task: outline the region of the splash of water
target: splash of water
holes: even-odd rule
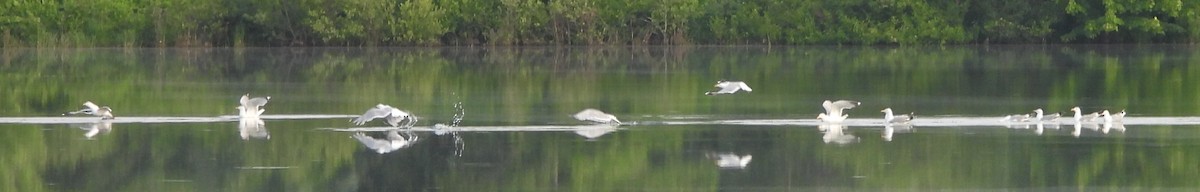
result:
[[[458,127],[462,120],[465,115],[465,110],[462,104],[462,102],[457,102],[454,106],[456,112],[453,117],[452,121],[450,125],[452,127]]]

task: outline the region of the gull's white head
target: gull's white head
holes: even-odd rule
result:
[[[890,108],[886,108],[882,110],[881,111],[881,112],[890,113],[892,113],[892,110]]]
[[[1076,112],[1081,112],[1081,109],[1078,107],[1074,107],[1070,110]]]
[[[1033,111],[1034,112],[1040,114],[1044,113],[1044,111],[1040,108],[1038,108]]]
[[[829,117],[824,113],[820,113],[817,117],[817,119],[823,119],[827,117]]]

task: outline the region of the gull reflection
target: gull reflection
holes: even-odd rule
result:
[[[575,134],[585,137],[589,141],[594,141],[598,138],[609,133],[616,131],[617,126],[608,124],[599,124],[595,125],[581,127],[575,130]]]
[[[1119,132],[1124,132],[1125,130],[1123,123],[1119,122],[1107,122],[1103,124],[1103,128],[1100,131],[1104,134],[1108,134],[1111,130],[1115,130]]]
[[[1100,129],[1098,124],[1095,123],[1083,122],[1078,121],[1074,123],[1074,129],[1071,135],[1077,138],[1080,137],[1082,129],[1087,128],[1085,129],[1096,130]]]
[[[893,136],[896,131],[907,132],[908,132],[912,131],[913,127],[911,124],[885,124],[884,130],[882,134],[882,138],[886,141],[892,141]]]
[[[87,139],[92,139],[97,135],[101,133],[107,133],[111,132],[112,126],[112,122],[107,120],[101,120],[94,123],[90,123],[79,127],[81,129],[87,131],[84,135]]]
[[[824,131],[824,135],[822,137],[824,142],[827,143],[847,144],[857,142],[859,141],[859,138],[853,135],[849,135],[844,132],[847,126],[840,124],[822,124],[818,127],[820,131]]]
[[[719,168],[726,169],[745,169],[751,161],[752,156],[748,154],[743,156],[739,156],[731,152],[727,152],[725,153],[710,153],[706,154],[707,157],[715,160],[716,164]]]
[[[376,151],[377,153],[382,154],[409,147],[418,141],[418,137],[410,132],[406,132],[402,135],[396,130],[387,131],[386,139],[378,139],[368,136],[361,132],[354,133],[352,137],[360,141],[365,146]]]
[[[1023,123],[1011,123],[1009,124],[1005,124],[1006,129],[1007,128],[1014,129],[1029,129],[1031,128],[1031,124]]]
[[[244,140],[249,140],[250,138],[261,139],[270,139],[270,135],[265,126],[265,122],[261,119],[257,117],[244,117],[239,119],[239,123],[238,128],[240,137]]]

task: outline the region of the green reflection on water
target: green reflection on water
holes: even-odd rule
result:
[[[875,110],[885,107],[927,115],[987,116],[1025,112],[1038,107],[1061,113],[1078,104],[1087,111],[1127,108],[1137,116],[1190,116],[1197,113],[1199,71],[1193,46],[1006,46],[998,47],[620,47],[288,49],[5,49],[0,60],[0,84],[6,91],[0,99],[2,116],[53,116],[76,108],[87,99],[113,108],[120,116],[211,116],[234,113],[237,95],[273,95],[267,114],[357,114],[378,102],[408,109],[423,117],[422,125],[448,121],[455,102],[464,102],[468,113],[463,125],[575,124],[567,115],[584,108],[598,108],[630,121],[656,121],[660,115],[705,115],[723,119],[812,118],[820,111],[816,104],[825,99],[848,98],[864,101],[863,109],[850,112],[859,117],[877,117]],[[1,171],[3,191],[84,190],[111,191],[242,191],[441,190],[456,191],[501,190],[560,190],[593,191],[663,190],[708,191],[724,189],[855,188],[923,189],[1131,187],[1159,188],[1194,187],[1200,154],[1188,149],[1197,143],[1193,127],[1135,127],[1138,138],[1118,135],[1096,138],[1033,137],[1002,131],[971,135],[947,133],[913,134],[889,143],[877,139],[878,129],[851,129],[863,142],[845,146],[823,144],[813,127],[775,128],[691,126],[636,127],[588,143],[568,133],[484,133],[463,135],[470,144],[464,157],[446,153],[454,145],[443,137],[428,136],[416,147],[392,154],[377,155],[348,138],[349,134],[318,132],[312,128],[350,126],[343,119],[329,120],[266,121],[273,139],[244,141],[237,137],[236,123],[158,124],[120,124],[93,140],[82,139],[83,132],[65,125],[0,125]],[[748,171],[719,170],[701,154],[711,151],[752,152],[755,158]],[[747,81],[756,92],[722,97],[703,96],[713,82],[723,78]],[[248,166],[287,166],[281,170],[241,170]]]

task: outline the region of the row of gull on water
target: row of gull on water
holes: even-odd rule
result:
[[[351,120],[354,125],[363,125],[375,119],[382,118],[386,124],[396,127],[412,127],[419,120],[409,112],[384,104],[378,104],[358,117]],[[825,111],[817,116],[820,121],[826,123],[841,123],[850,116],[844,111],[859,106],[862,102],[848,100],[825,101],[821,104]],[[251,97],[248,93],[239,98],[238,112],[240,117],[247,118],[257,118],[265,112],[264,106],[268,103],[271,97]],[[1107,110],[1083,115],[1080,107],[1075,107],[1070,110],[1074,112],[1074,121],[1079,122],[1098,122],[1102,120],[1106,123],[1120,122],[1126,114],[1124,110],[1114,114]],[[587,108],[571,116],[578,120],[595,123],[621,125],[621,121],[615,116],[596,109]],[[1046,114],[1039,108],[1028,114],[1006,115],[1001,121],[1010,122],[1047,122],[1056,121],[1062,116],[1058,113]],[[732,94],[742,91],[751,92],[752,90],[747,84],[741,81],[728,81],[720,80],[714,85],[718,90],[704,93],[707,95],[719,95]],[[107,106],[99,106],[88,100],[82,109],[62,114],[84,114],[96,116],[106,120],[114,119],[113,110]],[[879,111],[884,113],[883,122],[887,124],[909,124],[914,118],[913,113],[905,114],[896,114],[890,107]]]
[[[832,142],[839,143],[852,142],[858,138],[840,132],[846,127],[840,124],[850,116],[844,111],[859,106],[862,102],[847,100],[825,101],[821,104],[826,112],[818,114],[817,119],[824,123],[819,128],[826,133],[823,137],[826,143]],[[414,115],[407,111],[384,104],[377,104],[349,122],[355,125],[364,125],[373,120],[382,118],[386,124],[395,127],[412,127],[418,120]],[[407,132],[402,134],[395,129],[387,131],[386,139],[377,139],[359,132],[350,136],[380,154],[408,147],[418,140],[417,136]],[[259,118],[265,111],[264,107],[272,97],[251,97],[246,93],[239,98],[238,115],[243,120],[240,127],[261,127],[263,123]],[[1072,108],[1077,128],[1081,122],[1098,122],[1102,120],[1107,124],[1120,121],[1127,112],[1123,111],[1113,114],[1106,110],[1083,115],[1079,107]],[[616,116],[595,109],[587,108],[571,116],[577,120],[600,124],[617,125],[623,124]],[[707,157],[716,161],[719,167],[740,169],[746,167],[753,157],[749,155],[738,155],[731,153],[708,153]],[[1030,114],[1007,115],[1000,121],[1009,122],[1056,122],[1062,116],[1058,113],[1046,114],[1039,107]],[[909,125],[914,118],[914,113],[896,114],[890,107],[880,110],[884,114],[883,121],[886,126],[884,138],[890,141],[890,133],[892,125]],[[745,83],[740,81],[728,81],[720,80],[714,85],[718,90],[704,93],[706,95],[720,95],[733,94],[741,91],[750,92],[753,90]],[[67,115],[83,114],[97,116],[104,120],[114,119],[113,110],[107,106],[99,106],[88,100],[82,109],[62,114]],[[260,133],[242,133],[243,140],[253,134],[266,135],[265,130]],[[99,129],[93,129],[86,135],[90,138]],[[445,125],[437,124],[435,128]]]

